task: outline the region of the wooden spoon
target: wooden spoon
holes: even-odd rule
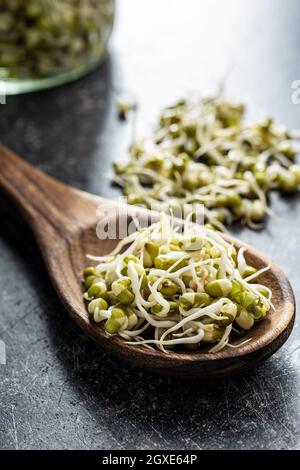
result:
[[[230,375],[246,370],[273,354],[287,339],[293,327],[295,315],[295,301],[289,281],[281,269],[273,264],[270,270],[261,276],[261,281],[273,290],[273,303],[275,308],[266,319],[256,325],[248,334],[252,341],[235,349],[226,348],[215,354],[209,354],[207,348],[203,348],[196,352],[172,352],[168,354],[138,346],[129,345],[120,337],[107,335],[102,327],[90,321],[82,296],[82,288],[81,277],[83,268],[90,264],[86,257],[87,253],[100,256],[106,254],[112,250],[118,240],[99,240],[96,235],[96,225],[113,217],[113,213],[117,207],[116,203],[81,191],[63,184],[48,176],[18,157],[0,144],[0,188],[16,205],[30,225],[38,242],[50,276],[57,292],[71,316],[84,331],[104,348],[122,358],[142,367],[148,367],[160,373],[193,378]],[[267,265],[271,262],[262,254],[247,245],[247,261],[259,269]],[[146,221],[149,216],[148,211],[132,206],[124,206],[120,211],[120,217],[126,217],[127,224],[132,221],[132,217],[136,215]],[[233,241],[237,248],[246,245],[226,235],[225,239]],[[234,344],[240,343],[242,339],[237,339]]]

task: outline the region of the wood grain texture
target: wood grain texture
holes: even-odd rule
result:
[[[99,240],[96,235],[96,226],[99,221],[108,221],[117,209],[120,217],[124,217],[128,224],[132,220],[132,216],[136,215],[145,221],[149,216],[149,212],[132,206],[119,207],[113,202],[78,190],[65,185],[51,178],[24,161],[3,146],[0,146],[0,161],[1,165],[0,188],[16,205],[28,221],[34,232],[51,278],[58,294],[71,316],[84,331],[104,348],[124,359],[142,367],[148,367],[160,373],[184,377],[204,377],[232,375],[248,369],[273,354],[287,339],[293,327],[295,315],[295,301],[289,281],[281,269],[275,265],[260,277],[262,282],[272,289],[274,309],[265,320],[257,324],[248,334],[253,340],[235,349],[226,348],[215,354],[209,354],[207,348],[202,348],[197,352],[171,352],[167,354],[137,346],[127,345],[121,337],[111,337],[99,326],[90,321],[82,296],[81,272],[87,264],[86,254],[103,255],[111,250],[118,240]],[[264,255],[247,246],[247,261],[259,269],[271,263]],[[233,241],[237,248],[247,245],[226,235],[225,238]],[[235,340],[236,345],[242,340]]]

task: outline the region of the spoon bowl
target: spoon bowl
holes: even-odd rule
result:
[[[136,218],[144,224],[159,215],[134,206],[119,206],[114,202],[90,194],[60,183],[18,157],[4,146],[0,145],[1,172],[0,177],[0,190],[14,202],[31,227],[37,240],[53,284],[66,309],[82,330],[106,349],[121,358],[141,367],[147,367],[161,374],[192,378],[232,375],[247,370],[270,356],[281,347],[290,335],[295,320],[295,302],[291,286],[282,269],[273,264],[270,269],[260,276],[260,282],[271,288],[273,292],[272,300],[274,308],[263,321],[257,323],[247,335],[252,340],[239,346],[237,345],[246,338],[232,340],[236,348],[226,348],[217,353],[212,354],[208,352],[209,347],[204,347],[197,351],[187,352],[187,350],[165,353],[157,349],[151,350],[139,345],[127,344],[120,336],[109,336],[100,325],[90,320],[83,298],[82,271],[90,263],[85,255],[102,256],[112,251],[118,242],[121,230],[133,225]],[[272,263],[263,254],[226,234],[223,238],[234,243],[236,248],[247,247],[246,261],[258,270]],[[112,230],[113,236],[100,240],[95,229],[101,225],[102,229]]]

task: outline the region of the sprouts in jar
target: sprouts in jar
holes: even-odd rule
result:
[[[7,93],[11,92],[26,91],[52,85],[76,78],[96,66],[105,55],[107,42],[112,29],[114,14],[114,0],[0,0],[0,79],[5,81]]]

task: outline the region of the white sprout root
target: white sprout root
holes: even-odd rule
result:
[[[275,189],[288,193],[297,191],[300,184],[300,166],[296,164],[296,158],[300,151],[299,139],[300,131],[289,132],[286,127],[278,124],[272,119],[268,118],[252,125],[245,121],[245,108],[243,104],[231,102],[220,96],[203,99],[196,103],[185,100],[181,100],[161,112],[156,129],[148,138],[135,142],[131,145],[129,162],[125,165],[116,162],[114,166],[116,174],[114,179],[123,189],[129,203],[168,213],[173,208],[178,217],[184,218],[187,211],[197,213],[199,204],[203,205],[205,222],[224,232],[225,226],[238,221],[254,229],[262,229],[265,216],[275,216],[268,206],[268,191]]]
[[[175,348],[181,347],[194,350],[205,344],[211,344],[210,353],[216,353],[227,346],[236,347],[228,342],[236,335],[244,335],[258,321],[264,318],[272,306],[271,302],[272,292],[268,287],[257,283],[257,277],[270,267],[263,268],[258,271],[247,264],[244,247],[238,251],[217,232],[207,227],[189,223],[185,224],[183,233],[173,223],[173,219],[161,212],[159,222],[138,231],[123,240],[113,252],[106,257],[99,258],[99,265],[85,269],[84,276],[87,289],[83,296],[88,303],[88,311],[96,323],[103,322],[105,330],[111,335],[117,334],[132,345],[142,345],[152,349],[156,347],[166,353]],[[248,343],[248,339],[239,344]]]

